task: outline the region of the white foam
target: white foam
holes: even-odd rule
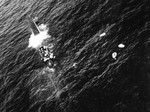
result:
[[[39,28],[41,31],[45,31],[47,29],[46,25],[42,24],[40,26],[39,24]]]
[[[43,24],[41,28],[40,26],[40,33],[38,35],[34,35],[33,31],[32,34],[31,34],[29,39],[29,43],[28,47],[37,48],[39,48],[44,40],[51,37],[50,36],[49,34],[48,36],[48,29],[47,29],[45,24],[43,28]]]

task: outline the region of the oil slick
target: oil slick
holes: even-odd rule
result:
[[[28,47],[31,48],[29,47],[37,49],[40,47],[41,47],[42,44],[44,40],[51,37],[52,36],[48,35],[48,29],[46,25],[42,24],[39,26],[37,26],[33,19],[29,17],[28,18],[28,19],[30,26],[32,34],[30,35]]]

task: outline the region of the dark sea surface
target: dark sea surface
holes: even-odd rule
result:
[[[150,112],[150,0],[1,0],[0,3],[0,112]],[[52,36],[55,44],[54,49],[55,60],[57,64],[55,68],[55,72],[50,72],[50,69],[45,62],[42,61],[38,50],[33,48],[28,48],[29,39],[31,34],[28,21],[26,16],[38,17],[37,25],[47,24],[49,29],[48,33]],[[112,58],[112,53],[114,52],[118,53],[116,59]],[[124,43],[125,48],[118,48],[118,44]],[[105,32],[106,36],[101,36],[99,35]]]

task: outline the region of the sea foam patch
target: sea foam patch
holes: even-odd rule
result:
[[[42,24],[39,26],[40,33],[36,35],[35,36],[32,30],[32,34],[31,34],[29,39],[29,43],[28,47],[37,48],[39,48],[42,44],[42,42],[46,39],[51,37],[48,33],[48,29],[46,25]]]

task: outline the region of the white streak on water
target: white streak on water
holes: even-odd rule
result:
[[[105,31],[104,33],[100,34],[100,38],[101,37],[106,35]]]

